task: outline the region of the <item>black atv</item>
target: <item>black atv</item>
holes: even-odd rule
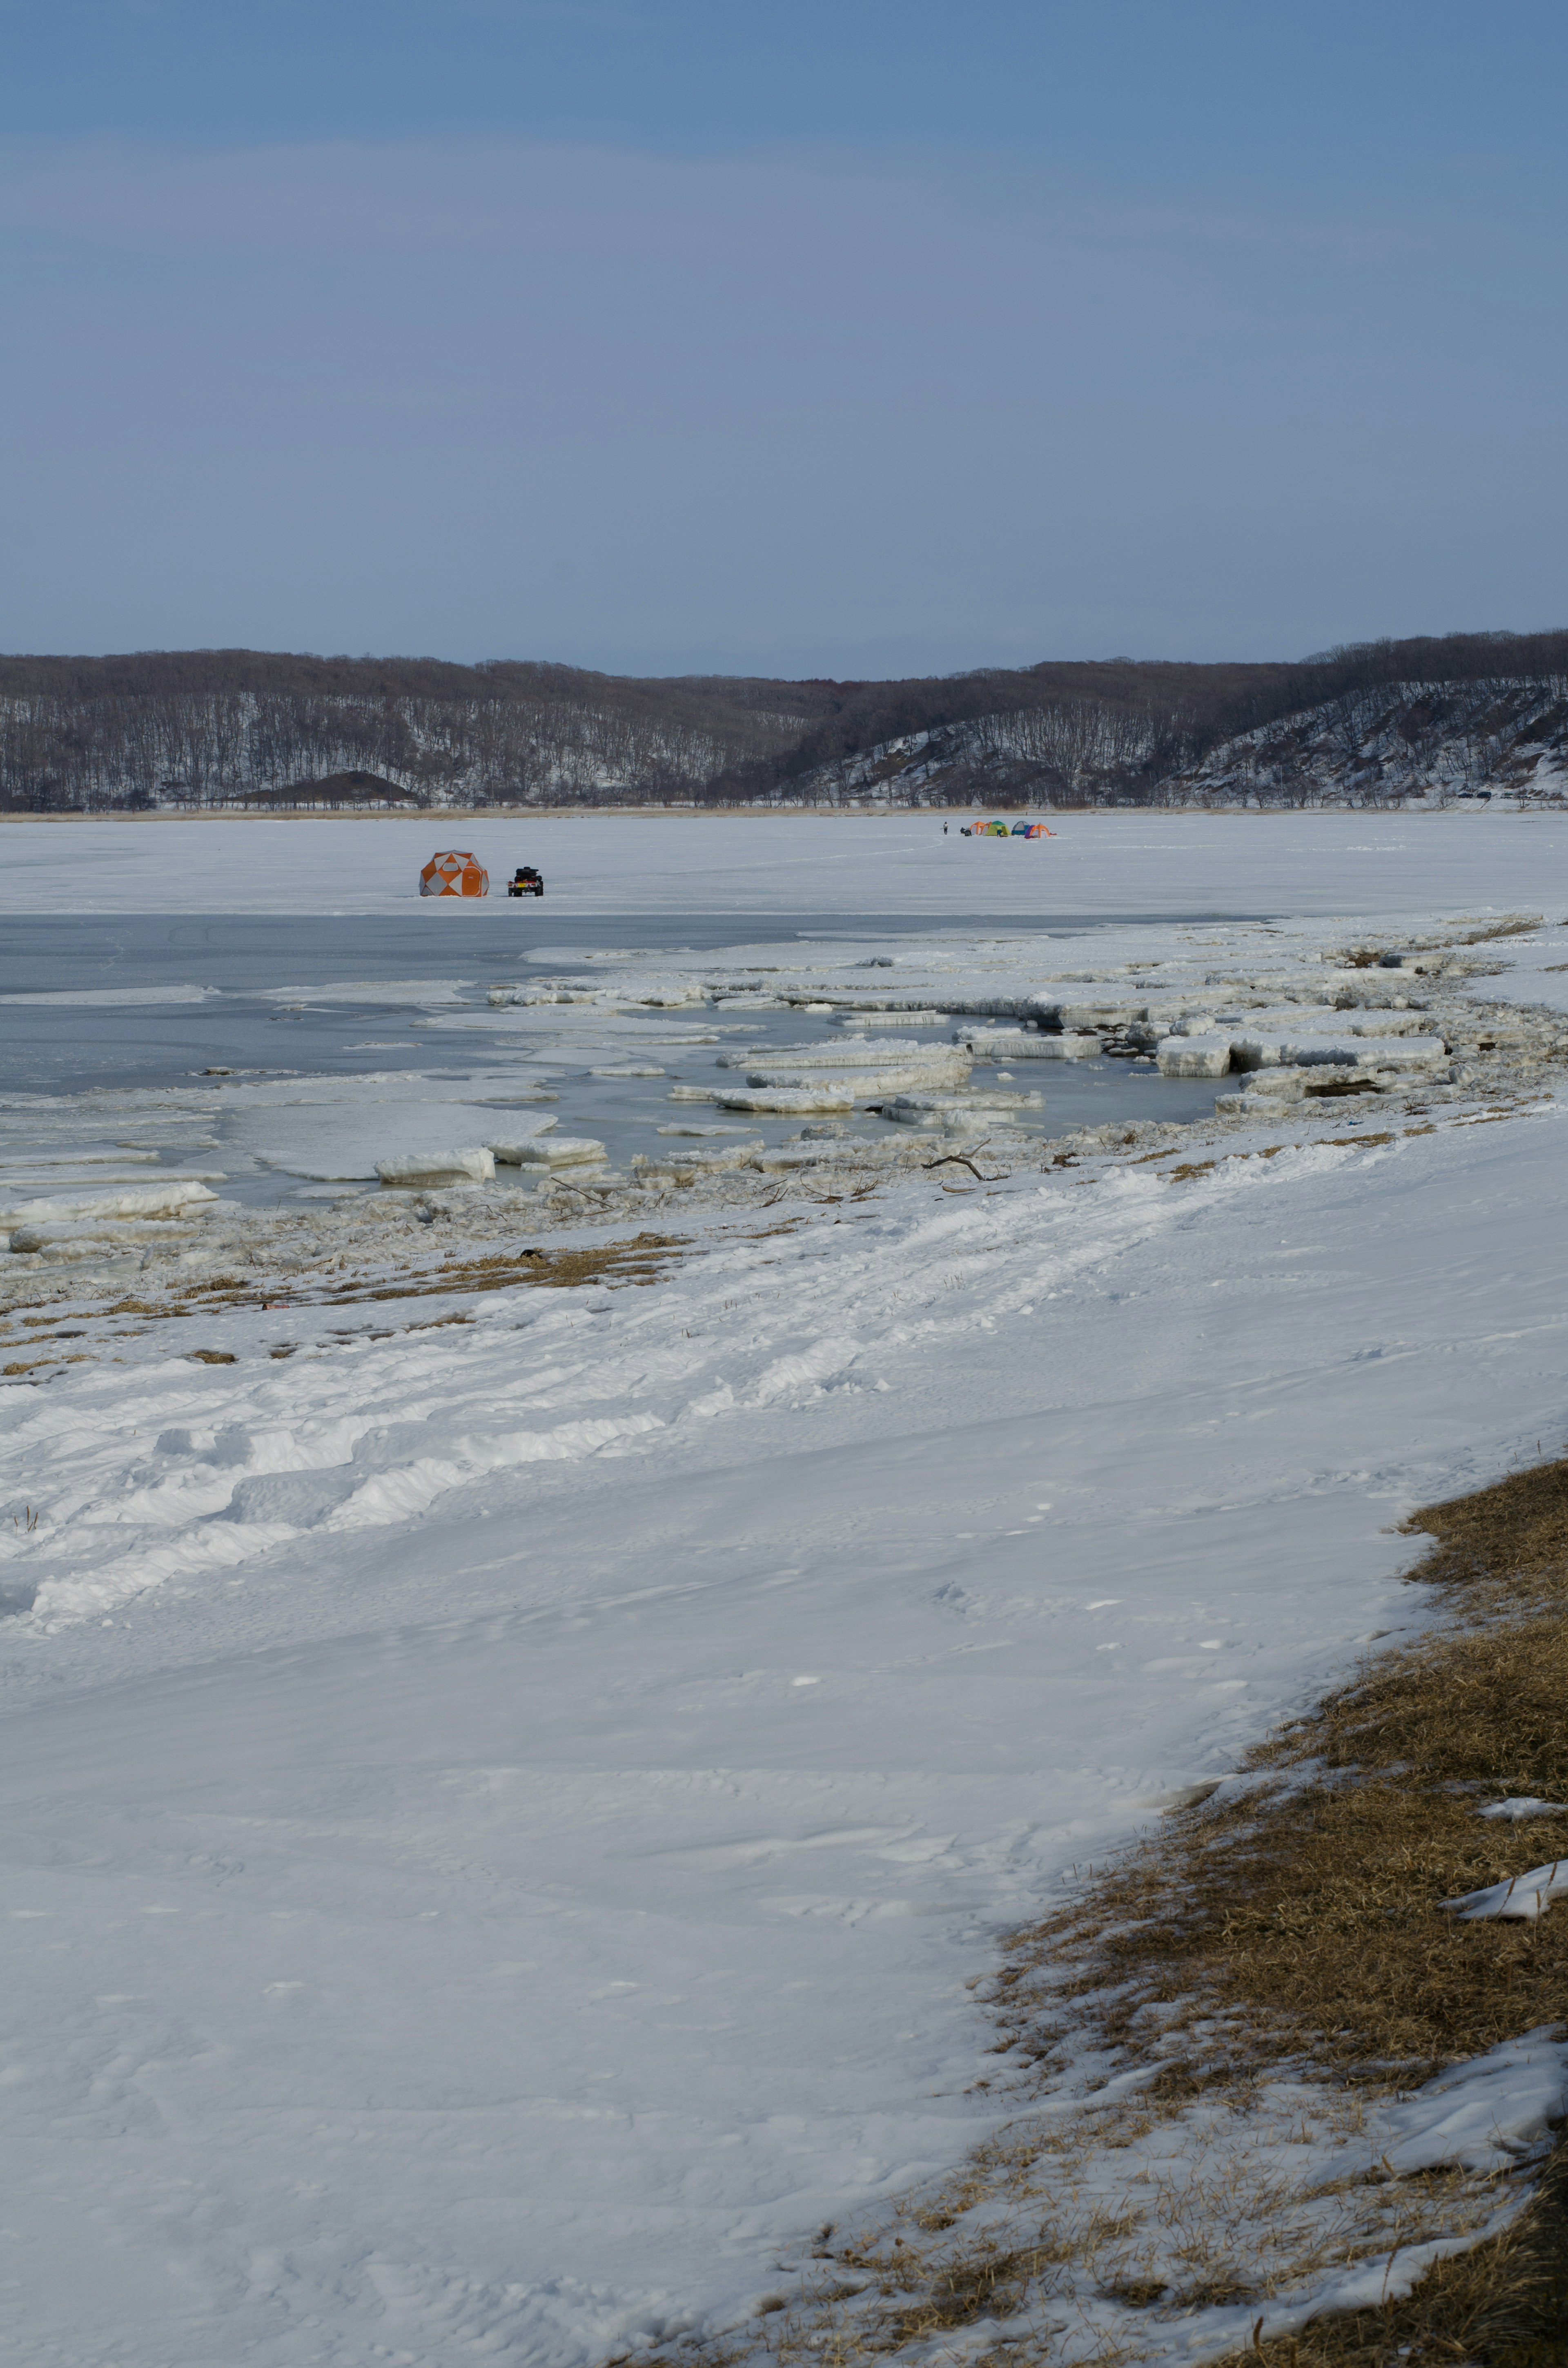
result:
[[[524,866],[517,869],[506,886],[507,897],[519,897],[529,895],[543,897],[544,884],[541,873],[534,867]]]

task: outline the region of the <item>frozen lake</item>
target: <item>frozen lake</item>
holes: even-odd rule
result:
[[[362,1300],[244,1288],[76,1304],[68,1269],[40,1266],[7,1330],[0,1406],[0,1806],[9,1912],[0,1923],[0,2122],[10,2172],[0,2328],[22,2368],[315,2368],[324,2361],[585,2368],[692,2327],[720,2332],[798,2276],[824,2222],[843,2229],[959,2162],[1031,2097],[977,1993],[1003,1933],[1353,1667],[1374,1636],[1419,1626],[1403,1514],[1560,1447],[1540,1427],[1568,1398],[1568,1186],[1561,1108],[1540,1080],[1496,1110],[1462,1099],[1214,1132],[1208,1151],[960,1178],[904,1171],[855,1195],[669,1213],[656,1283],[470,1290],[388,1267]],[[845,1042],[820,993],[923,998],[937,1014],[1056,978],[1060,994],[1199,1001],[1215,980],[1322,980],[1348,941],[1429,939],[1562,894],[1563,830],[1547,820],[1337,816],[1214,823],[1078,816],[1029,849],[942,843],[931,819],[464,825],[492,869],[538,860],[553,884],[544,907],[422,911],[408,887],[430,823],[6,825],[6,1154],[210,1170],[223,1194],[364,1193],[365,1159],[415,1129],[495,1129],[536,1105],[621,1147],[652,1141],[731,1046]],[[1130,1061],[976,1065],[1063,1124],[1074,1095],[1129,1106],[1165,1088]],[[1560,901],[1475,984],[1492,999],[1562,1009],[1568,946]]]
[[[1469,812],[1431,814],[1319,814],[1228,815],[1106,813],[1053,815],[1054,838],[1031,842],[961,839],[959,817],[925,813],[882,816],[576,814],[343,819],[119,817],[0,822],[0,912],[394,915],[416,901],[419,867],[444,847],[473,851],[498,887],[518,863],[535,863],[547,879],[544,904],[524,899],[502,917],[532,942],[554,936],[557,916],[619,916],[647,929],[660,916],[800,916],[949,921],[959,916],[1025,923],[1468,909],[1471,898],[1528,907],[1562,838],[1561,819]],[[473,911],[449,900],[438,908],[439,924],[468,931]]]
[[[490,989],[552,978],[597,982],[672,953],[707,950],[720,975],[760,964],[767,976],[803,958],[849,963],[920,943],[959,954],[981,939],[994,948],[1094,942],[1079,924],[895,921],[781,914],[761,945],[746,916],[670,914],[541,926],[536,906],[487,904],[452,915],[415,902],[387,916],[244,913],[210,916],[26,915],[8,919],[0,953],[0,1095],[24,1098],[0,1107],[0,1154],[49,1148],[51,1114],[31,1099],[141,1087],[151,1096],[222,1073],[268,1093],[282,1127],[290,1082],[315,1106],[330,1091],[370,1099],[387,1110],[385,1151],[397,1149],[399,1086],[411,1107],[436,1100],[470,1112],[460,1124],[482,1135],[509,1103],[551,1093],[561,1131],[602,1140],[614,1160],[656,1150],[671,1087],[711,1084],[716,1051],[725,1041],[765,1045],[832,1041],[838,1033],[822,1015],[796,1009],[712,1014],[719,1033],[682,1014],[642,1028],[642,1044],[579,1026],[566,1035],[550,1015],[497,1031],[486,1003]],[[1182,1122],[1213,1109],[1213,1085],[1162,1078],[1147,1064],[1096,1059],[1053,1065],[1028,1084],[1045,1088],[1043,1108],[1019,1117],[1031,1133],[1131,1118]],[[289,1141],[251,1118],[242,1126],[220,1116],[202,1139],[222,1170],[229,1197],[271,1201],[324,1179],[290,1174]],[[770,1144],[796,1133],[800,1121],[761,1117],[748,1130]],[[594,1069],[642,1064],[659,1074],[647,1078],[594,1076]],[[74,1132],[78,1117],[69,1107],[54,1114]],[[951,1030],[927,1024],[922,1032],[944,1042]],[[135,1105],[119,1112],[134,1131]]]

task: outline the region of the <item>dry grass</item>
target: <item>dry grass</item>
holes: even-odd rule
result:
[[[1529,934],[1543,926],[1544,916],[1540,915],[1529,916],[1519,915],[1480,926],[1462,936],[1446,942],[1466,946],[1476,945],[1511,937]]]
[[[1110,2045],[1132,2046],[1150,2009],[1180,2003],[1182,2021],[1225,2022],[1197,2052],[1234,2067],[1274,2060],[1287,2042],[1348,2073],[1369,2064],[1419,2074],[1544,2022],[1568,2021],[1568,1916],[1528,1926],[1455,1923],[1439,1902],[1540,1862],[1541,1827],[1478,1818],[1478,1804],[1511,1793],[1562,1799],[1568,1785],[1568,1460],[1543,1465],[1456,1503],[1425,1509],[1407,1525],[1438,1540],[1415,1576],[1444,1591],[1458,1616],[1439,1635],[1378,1657],[1354,1681],[1252,1755],[1256,1785],[1242,1798],[1188,1811],[1176,1834],[1138,1852],[1096,1884],[1088,1896],[1021,1939],[1002,1978],[1002,1995],[1029,1998],[1035,1973],[1050,1965],[1052,1989],[1083,1996],[1115,1988],[1101,2026]],[[1177,2026],[1162,2017],[1167,2052]]]
[[[1568,2359],[1568,2148],[1560,2147],[1548,2167],[1530,2207],[1503,2234],[1436,2263],[1407,2298],[1370,2309],[1326,2316],[1308,2324],[1296,2337],[1259,2340],[1234,2360],[1252,2368],[1405,2368],[1405,2363],[1428,2363],[1442,2368],[1560,2368]]]
[[[688,1246],[688,1238],[643,1232],[629,1240],[549,1251],[532,1247],[515,1253],[468,1260],[450,1259],[435,1268],[411,1273],[394,1284],[344,1283],[309,1304],[336,1305],[436,1294],[486,1292],[525,1285],[562,1288],[602,1282],[608,1286],[647,1284],[659,1281],[674,1258]]]
[[[1568,1796],[1568,1458],[1416,1514],[1405,1527],[1436,1542],[1414,1577],[1436,1588],[1452,1616],[1437,1634],[1387,1654],[1252,1756],[1245,1783],[1165,1821],[1162,1832],[1086,1883],[1071,1906],[1018,1935],[991,1988],[1014,2077],[1040,2066],[1045,2099],[938,2189],[910,2199],[871,2229],[819,2243],[813,2283],[705,2357],[844,2367],[957,2345],[977,2363],[1089,2360],[1109,2368],[1187,2343],[1175,2317],[1221,2303],[1258,2311],[1252,2346],[1231,2368],[1396,2368],[1413,2359],[1452,2368],[1568,2368],[1568,2146],[1500,2235],[1484,2233],[1517,2195],[1507,2178],[1451,2170],[1393,2178],[1368,2158],[1365,2119],[1379,2100],[1513,2036],[1568,2019],[1568,1912],[1527,1924],[1456,1922],[1440,1901],[1540,1861],[1542,1827],[1479,1818],[1478,1806],[1506,1793]],[[1315,2320],[1289,2339],[1262,2335],[1268,2311],[1314,2280],[1438,2236],[1478,2240],[1431,2269],[1406,2300]],[[1338,2147],[1347,2173],[1324,2180],[1325,2148]]]

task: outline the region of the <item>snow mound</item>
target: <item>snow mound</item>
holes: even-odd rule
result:
[[[1461,1920],[1495,1919],[1534,1921],[1545,1913],[1552,1897],[1568,1891],[1568,1860],[1556,1860],[1507,1880],[1439,1904]]]
[[[1563,2111],[1567,2051],[1551,2031],[1541,2030],[1499,2046],[1428,2083],[1415,2097],[1381,2113],[1379,2136],[1391,2169],[1403,2177],[1449,2164],[1471,2170],[1506,2169],[1539,2144]]]

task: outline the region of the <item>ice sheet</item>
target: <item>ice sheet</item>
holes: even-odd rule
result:
[[[0,908],[16,911],[377,912],[414,904],[455,950],[472,921],[498,911],[513,922],[519,945],[548,941],[574,914],[738,913],[994,915],[1195,915],[1539,907],[1544,882],[1561,875],[1568,822],[1550,814],[1063,814],[1051,841],[983,841],[943,836],[938,814],[653,816],[616,813],[474,818],[462,825],[494,878],[525,848],[548,882],[543,905],[495,899],[418,899],[418,871],[448,827],[437,814],[420,819],[117,817],[5,820]]]

